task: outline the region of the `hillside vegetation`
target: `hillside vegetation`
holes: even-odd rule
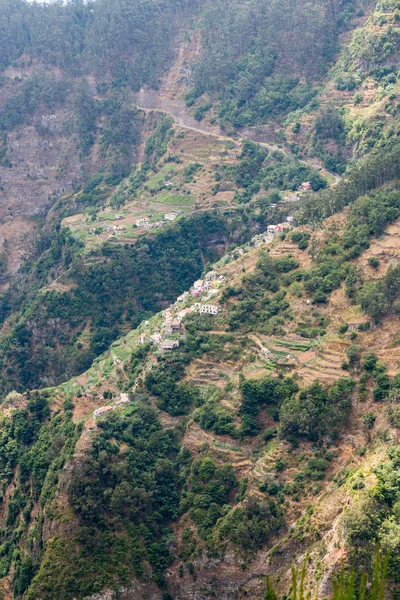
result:
[[[398,243],[399,194],[391,184],[359,199],[347,213],[336,215],[308,235],[306,247],[301,243],[308,229],[296,230],[260,250],[245,245],[243,255],[228,254],[217,266],[217,276],[226,276],[214,299],[222,307],[218,316],[189,315],[184,321],[185,333],[177,332],[178,350],[160,353],[151,338],[167,316],[157,315],[118,342],[83,375],[59,387],[27,395],[10,394],[4,403],[4,578],[11,570],[14,589],[30,598],[83,598],[110,586],[130,586],[133,578],[132,598],[139,589],[153,597],[186,595],[197,582],[219,596],[227,584],[262,598],[264,570],[284,576],[293,556],[308,548],[307,585],[317,578],[322,587],[332,568],[340,569],[340,556],[356,554],[354,566],[373,560],[377,538],[385,552],[390,551],[389,582],[396,581],[397,542],[394,537],[398,491],[393,481],[396,465],[398,363],[396,303],[400,294],[397,268],[390,265]],[[96,407],[117,402],[121,393],[129,393],[130,403],[116,408],[105,420],[92,417]],[[364,299],[382,292],[387,300],[385,311],[378,314]],[[353,499],[333,531],[331,518],[347,498]],[[195,302],[188,297],[170,310],[177,311]],[[234,575],[225,560],[232,552],[237,569]],[[162,589],[159,593],[147,582],[149,578]],[[373,215],[382,215],[380,230]],[[218,563],[218,576],[210,582],[215,567]]]
[[[398,128],[398,54],[400,5],[396,0],[240,1],[104,0],[40,3],[10,0],[0,3],[0,289],[0,597],[4,600],[208,600],[398,599],[399,595],[400,535],[399,431],[400,425],[400,212]]]

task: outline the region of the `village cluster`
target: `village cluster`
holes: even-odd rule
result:
[[[288,216],[285,222],[274,225],[269,225],[266,232],[257,235],[252,238],[252,242],[256,248],[260,246],[264,243],[271,243],[275,236],[287,230],[292,228],[294,219],[293,216]]]
[[[171,222],[178,218],[179,213],[177,212],[164,213],[164,219],[156,222],[151,222],[148,217],[144,217],[136,219],[135,226],[149,231],[160,227],[169,222]],[[105,232],[109,232],[109,238],[114,237],[119,232],[127,231],[127,227],[121,224],[119,225],[106,223],[108,224],[102,224],[98,226],[90,228],[89,232],[94,235]],[[123,215],[119,214],[114,216],[114,220],[119,221],[127,218]],[[102,222],[101,217],[98,222]]]
[[[224,275],[219,275],[213,270],[207,273],[203,278],[194,282],[190,290],[185,292],[179,296],[174,304],[162,312],[163,321],[161,327],[151,333],[141,333],[139,340],[140,345],[150,342],[154,344],[160,352],[168,352],[179,348],[180,340],[185,339],[185,331],[183,320],[187,315],[197,312],[201,315],[208,315],[217,316],[220,311],[220,306],[207,302],[214,296],[225,279]],[[275,236],[292,227],[293,223],[293,217],[289,216],[284,223],[268,226],[267,231],[252,238],[253,244],[257,247],[264,243],[272,242]],[[105,415],[120,406],[130,402],[129,395],[123,392],[114,404],[101,407],[93,412],[95,418]],[[271,352],[264,346],[259,353],[264,360],[270,360]],[[174,213],[165,214],[166,220],[173,220],[178,216]],[[148,219],[138,219],[137,226],[144,227]],[[288,355],[285,359],[280,360],[286,367],[292,357]],[[199,299],[203,301],[190,304],[194,299]],[[240,249],[240,255],[244,250]]]
[[[164,213],[164,220],[159,221],[155,222],[151,222],[147,217],[140,218],[136,220],[136,225],[138,228],[142,228],[146,230],[151,230],[160,227],[168,222],[174,221],[180,214],[174,212]]]
[[[96,234],[103,231],[112,232],[109,237],[112,237],[116,232],[125,231],[126,227],[122,225],[116,225],[106,224],[99,227],[93,227],[89,230],[91,234]],[[119,214],[114,217],[114,220],[123,220],[126,216]],[[102,218],[99,218],[99,221],[102,222]]]
[[[209,271],[202,280],[195,281],[190,291],[184,293],[178,297],[176,303],[162,313],[163,321],[161,328],[150,334],[143,333],[140,337],[139,342],[141,344],[148,342],[154,343],[161,352],[171,351],[179,347],[180,339],[184,338],[185,333],[182,321],[188,315],[192,313],[197,312],[202,315],[206,314],[215,316],[219,314],[219,306],[207,302],[218,290],[221,284],[224,280],[224,276],[218,276],[215,271]],[[191,298],[197,298],[204,294],[203,302],[196,302],[189,306],[185,306]]]

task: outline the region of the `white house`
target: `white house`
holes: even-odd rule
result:
[[[164,215],[164,219],[167,221],[173,221],[179,216],[175,213],[171,212],[172,213],[165,213]]]
[[[218,306],[210,304],[201,304],[200,307],[200,314],[218,315],[219,311],[220,310]]]
[[[112,406],[104,406],[100,408],[95,410],[94,413],[93,412],[95,418],[96,418],[103,415],[108,413],[114,410],[114,407]]]
[[[269,225],[267,228],[267,232],[270,233],[275,234],[278,230],[278,226],[276,225]]]
[[[166,351],[175,349],[179,347],[179,341],[175,340],[170,340],[168,339],[161,342],[160,347],[161,350]]]
[[[144,227],[149,225],[150,223],[148,218],[146,217],[135,220],[137,221],[136,222],[136,226],[139,227]]]

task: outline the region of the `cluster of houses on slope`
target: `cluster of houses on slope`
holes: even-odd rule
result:
[[[171,222],[178,218],[179,214],[174,212],[164,213],[164,220],[159,221],[155,222],[151,222],[148,217],[143,217],[136,220],[136,227],[145,229],[146,230],[151,230],[159,227],[163,225],[168,222]]]
[[[113,236],[118,232],[126,231],[126,227],[122,225],[114,225],[106,224],[108,225],[97,227],[92,227],[89,231],[89,233],[94,234],[99,234],[105,232],[103,231],[110,232],[111,232],[109,237]]]
[[[116,408],[123,405],[128,404],[130,401],[129,395],[125,393],[121,393],[120,397],[113,405],[109,405],[101,407],[97,409],[93,412],[94,417],[97,418],[102,416],[112,411]]]
[[[294,219],[292,216],[288,216],[285,222],[274,225],[269,225],[266,232],[257,235],[252,238],[252,242],[256,248],[260,246],[264,243],[271,243],[276,236],[285,231],[292,228]]]
[[[202,279],[195,281],[190,291],[191,295],[196,298],[203,294],[204,292],[208,292],[208,296],[210,297],[217,292],[218,289],[224,280],[225,279],[223,275],[218,276],[216,271],[210,271],[205,275],[204,279]]]
[[[139,339],[139,344],[143,345],[147,342],[153,342],[161,352],[174,350],[179,347],[180,340],[185,336],[185,329],[182,322],[185,317],[190,314],[196,312],[202,315],[210,315],[215,316],[219,314],[220,309],[218,305],[209,303],[207,301],[210,295],[217,292],[217,289],[224,279],[223,275],[219,277],[215,271],[211,271],[205,275],[204,279],[196,281],[189,292],[185,292],[178,297],[174,305],[162,312],[163,322],[161,328],[150,334],[142,333]],[[197,302],[188,306],[184,304],[193,297],[197,297],[205,292],[208,292],[203,302]]]
[[[139,344],[143,345],[147,342],[153,342],[161,352],[170,351],[179,347],[180,341],[179,339],[167,337],[173,335],[180,336],[181,340],[185,334],[185,329],[182,321],[184,317],[194,312],[198,312],[201,314],[218,315],[220,310],[217,305],[202,303],[196,303],[193,305],[173,312],[172,307],[162,312],[164,320],[161,329],[150,334],[142,333],[139,339]],[[184,300],[190,296],[182,295]]]
[[[160,227],[168,222],[171,222],[178,218],[180,213],[175,212],[164,213],[164,219],[156,222],[151,222],[148,217],[144,217],[136,219],[136,228],[142,228],[149,231]],[[121,225],[103,224],[98,226],[90,228],[89,233],[93,235],[98,235],[104,232],[110,232],[109,238],[114,237],[119,232],[127,231],[127,226]],[[119,214],[114,217],[116,221],[125,219],[125,215]],[[98,220],[102,222],[103,218]]]

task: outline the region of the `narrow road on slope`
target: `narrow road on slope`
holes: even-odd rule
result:
[[[147,113],[153,112],[157,112],[165,114],[171,118],[179,127],[199,133],[199,134],[209,136],[224,142],[234,143],[239,148],[243,139],[252,139],[250,135],[246,135],[238,134],[238,139],[224,135],[221,132],[218,128],[207,123],[202,125],[200,122],[193,124],[194,118],[186,113],[181,101],[178,100],[176,106],[169,103],[162,106],[154,106],[154,99],[149,97],[147,93],[142,90],[137,96],[135,100],[135,105],[137,109]],[[253,140],[258,145],[265,148],[270,152],[279,151],[292,161],[296,159],[289,150],[275,144],[270,144]],[[334,178],[337,184],[341,179],[341,176],[325,169],[323,171]],[[309,167],[316,168],[308,160],[297,159],[299,163]]]
[[[176,110],[169,105],[154,107],[152,102],[145,103],[146,96],[143,98],[137,99],[135,103],[136,108],[147,113],[154,112],[164,113],[174,120],[175,123],[181,127],[204,135],[213,137],[221,141],[226,142],[235,143],[239,147],[241,141],[249,138],[249,135],[245,136],[239,133],[238,139],[224,135],[218,131],[216,127],[206,124],[202,126],[200,122],[193,124],[194,118],[184,113],[182,107],[176,106]],[[287,150],[274,144],[268,144],[264,142],[255,141],[256,144],[266,148],[270,151],[279,151],[289,158],[294,159],[293,155]]]

